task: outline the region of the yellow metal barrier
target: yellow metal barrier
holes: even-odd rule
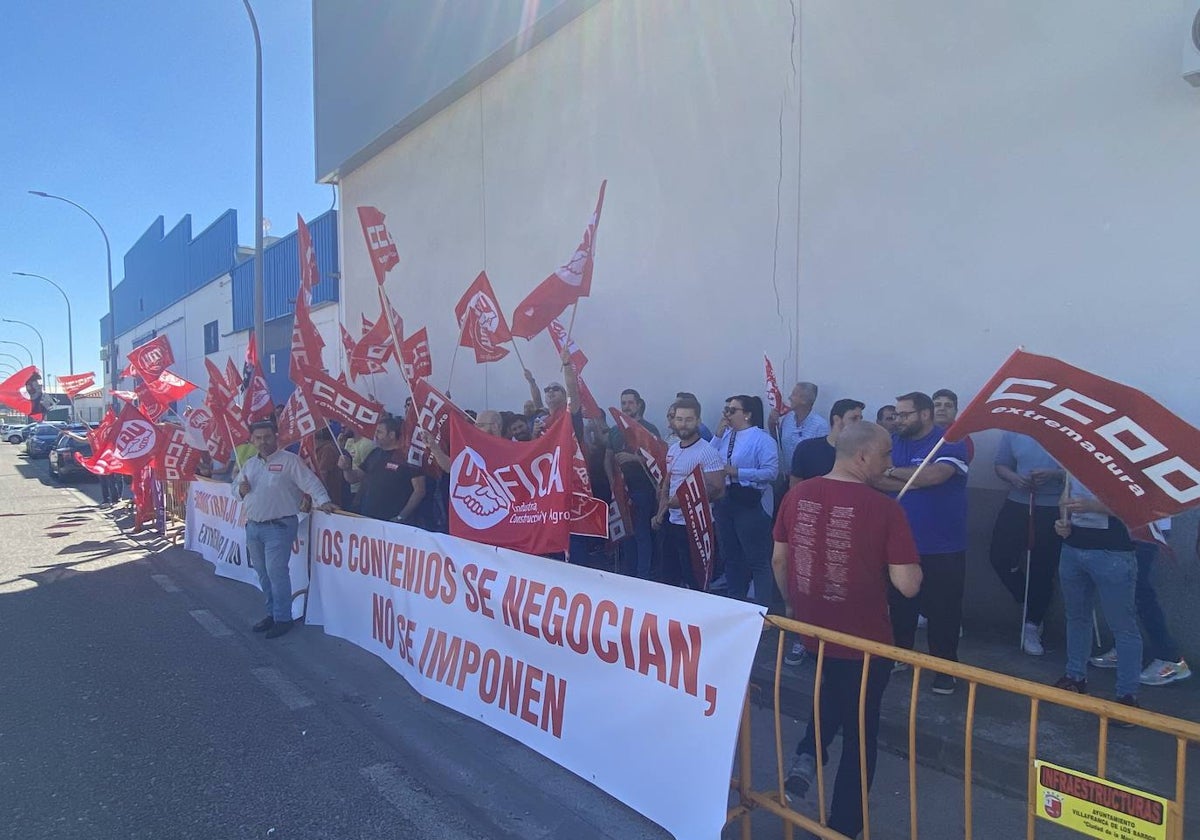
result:
[[[870,839],[865,726],[868,667],[872,658],[883,658],[909,664],[913,668],[908,721],[909,837],[918,840],[916,738],[920,677],[925,670],[947,674],[968,684],[964,742],[964,772],[965,838],[972,838],[973,748],[976,692],[979,685],[1027,698],[1029,705],[1026,838],[1034,840],[1036,825],[1036,759],[1040,703],[1050,703],[1097,716],[1099,723],[1096,777],[1107,778],[1108,732],[1110,719],[1127,723],[1176,738],[1175,795],[1168,803],[1168,817],[1172,840],[1183,840],[1187,743],[1200,743],[1200,724],[1063,690],[1035,682],[864,639],[777,616],[767,616],[766,625],[779,629],[773,690],[777,785],[773,791],[752,790],[750,693],[744,705],[738,744],[737,774],[731,781],[731,788],[737,791],[738,803],[728,811],[727,824],[739,821],[741,840],[751,840],[751,813],[759,808],[781,818],[787,840],[791,839],[796,826],[828,840],[847,840],[846,836],[827,827],[825,772],[822,761],[816,761],[818,821],[791,809],[785,794],[784,757],[780,711],[780,688],[786,632],[798,633],[818,640],[813,706],[819,711],[826,643],[832,643],[863,652],[863,673],[859,696],[858,721],[864,840]],[[822,743],[820,714],[814,713],[815,741],[819,750]]]

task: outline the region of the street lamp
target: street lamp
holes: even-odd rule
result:
[[[0,352],[0,356],[10,358],[17,362],[17,371],[22,367],[21,360],[16,356],[12,354],[4,352]]]
[[[74,375],[73,358],[73,333],[71,307],[69,299],[62,287],[49,278],[42,275],[30,273],[15,271],[13,275],[42,279],[54,286],[62,295],[67,306],[68,320],[69,365],[69,370],[70,374]]]
[[[113,303],[112,263],[110,242],[104,228],[96,218],[85,208],[70,199],[40,191],[29,190],[30,194],[37,196],[63,201],[73,206],[88,216],[99,229],[104,239],[106,249],[107,267],[107,280],[110,326],[110,336],[108,360],[111,382],[115,384],[117,368],[116,349],[116,335],[115,312]]]
[[[21,324],[33,330],[38,337],[41,348],[41,360],[42,362],[41,373],[44,378],[48,375],[45,368],[44,343],[41,333],[34,327],[30,324],[26,322],[14,319],[0,318],[0,322]]]
[[[264,327],[263,234],[263,134],[262,53],[260,35],[256,19],[249,0],[243,0],[253,33],[255,43],[256,65],[256,144],[255,181],[256,203],[255,234],[254,295],[254,335],[260,352],[264,352]]]
[[[24,344],[9,340],[0,340],[0,343],[5,344],[11,344],[21,348],[29,355],[29,364],[32,365],[34,364],[32,352]]]

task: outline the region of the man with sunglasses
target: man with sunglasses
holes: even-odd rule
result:
[[[770,605],[775,587],[771,563],[773,541],[771,533],[774,504],[772,484],[778,476],[779,450],[773,437],[762,429],[762,399],[742,394],[728,398],[723,413],[728,426],[723,435],[711,443],[725,464],[725,495],[715,506],[715,518],[721,554],[725,561],[729,596],[745,600],[752,579],[754,586],[754,601],[763,606]]]
[[[888,593],[896,646],[913,649],[919,613],[926,615],[929,653],[938,657],[957,662],[964,586],[967,536],[967,479],[969,458],[963,442],[944,443],[930,462],[920,469],[927,456],[941,441],[944,429],[934,424],[934,403],[926,393],[912,392],[896,398],[896,431],[893,435],[892,465],[874,485],[885,492],[898,493],[915,474],[909,489],[899,500],[905,511],[920,555],[924,577],[919,594],[909,599],[893,588]],[[938,674],[932,682],[932,692],[948,696],[956,691],[956,681],[947,674]]]

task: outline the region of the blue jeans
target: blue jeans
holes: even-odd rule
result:
[[[251,565],[258,574],[268,616],[279,622],[291,621],[292,588],[290,579],[289,564],[292,546],[297,534],[299,519],[295,516],[289,516],[267,522],[246,521],[247,551]]]
[[[630,491],[629,496],[632,509],[631,513],[633,536],[620,544],[620,573],[644,579],[650,579],[653,564],[654,548],[654,533],[651,520],[657,508],[657,497],[652,489],[648,491]]]
[[[115,503],[121,500],[123,488],[123,478],[119,475],[103,475],[99,477],[103,503]]]
[[[1063,543],[1059,566],[1059,576],[1067,622],[1067,655],[1066,674],[1073,679],[1085,679],[1087,675],[1087,659],[1091,652],[1093,600],[1097,596],[1113,634],[1118,658],[1116,685],[1116,697],[1137,696],[1142,657],[1142,639],[1138,629],[1135,602],[1137,563],[1133,551],[1116,551],[1097,549],[1080,549]]]
[[[750,582],[754,582],[755,602],[763,606],[771,605],[775,588],[771,559],[773,550],[772,519],[759,504],[748,506],[737,504],[727,498],[718,501],[715,507],[715,521],[720,552],[724,560],[730,597],[745,600]]]
[[[1145,634],[1145,642],[1149,659],[1158,659],[1170,662],[1177,662],[1182,658],[1177,645],[1167,629],[1166,620],[1158,601],[1152,581],[1153,564],[1158,552],[1158,543],[1135,542],[1135,554],[1137,561],[1137,580],[1135,594],[1135,606]]]

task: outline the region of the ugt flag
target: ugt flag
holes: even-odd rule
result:
[[[459,346],[474,348],[476,363],[494,362],[505,357],[509,351],[500,345],[512,340],[512,335],[501,311],[491,284],[485,272],[480,272],[455,306],[455,316],[460,329]]]
[[[1069,473],[1090,490],[1131,529],[1161,518],[1172,516],[1200,503],[1200,430],[1183,421],[1144,393],[1052,358],[1016,350],[945,432],[946,441],[957,441],[969,433],[990,428],[1000,428],[1034,437]]]
[[[607,180],[601,183],[597,204],[584,233],[583,239],[568,262],[558,268],[541,283],[517,306],[512,318],[512,334],[529,339],[546,329],[550,322],[581,297],[589,296],[593,272],[597,231],[603,204]]]

